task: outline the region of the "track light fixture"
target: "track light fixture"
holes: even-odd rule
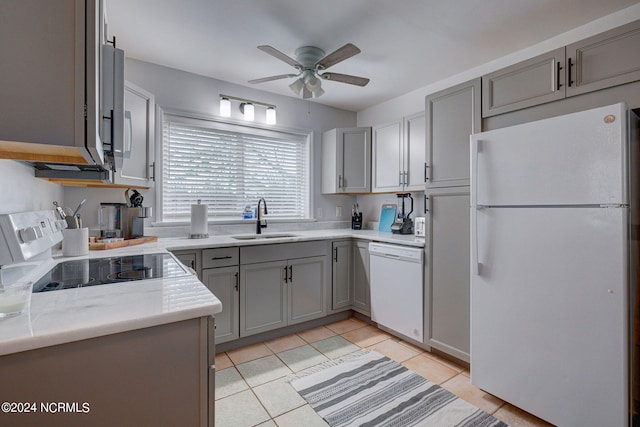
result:
[[[272,125],[276,124],[276,106],[271,104],[264,103],[246,99],[238,98],[220,94],[220,105],[219,114],[223,117],[231,117],[232,110],[231,107],[232,102],[238,102],[240,111],[243,115],[244,120],[250,121],[254,121],[256,117],[255,112],[255,106],[265,107],[265,120],[266,124]]]

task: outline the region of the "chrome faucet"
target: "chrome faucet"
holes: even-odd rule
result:
[[[263,225],[262,223],[261,216],[260,203],[263,202],[264,206],[264,214],[267,215],[268,213],[267,204],[265,199],[261,197],[258,202],[256,216],[257,220],[256,225],[256,231],[257,235],[262,233],[261,229],[267,227],[267,224],[266,219]]]

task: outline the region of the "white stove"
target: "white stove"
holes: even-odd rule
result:
[[[62,241],[62,230],[67,225],[61,220],[57,220],[53,210],[44,210],[42,211],[35,211],[0,215],[0,266],[24,262],[33,259],[42,259],[51,258],[51,248]]]
[[[37,211],[0,215],[0,284],[21,280],[37,267],[47,268],[40,278],[35,280],[33,292],[40,292],[149,279],[185,276],[191,275],[169,253],[162,253],[73,259],[56,263],[52,260],[52,248],[62,241],[63,237],[61,230],[67,226],[65,221],[56,219],[55,212],[51,211]],[[54,266],[44,266],[47,262]]]

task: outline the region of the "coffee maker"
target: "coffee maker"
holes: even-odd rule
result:
[[[398,209],[394,223],[391,225],[391,229],[392,233],[397,234],[413,234],[413,220],[409,218],[410,215],[413,211],[413,199],[410,193],[398,193],[397,196],[399,200],[398,203]],[[406,213],[405,202],[407,198],[410,200],[410,210]]]
[[[152,207],[142,207],[143,196],[135,189],[130,197],[128,189],[125,193],[125,197],[129,200],[130,205],[123,203],[101,203],[99,213],[100,234],[102,239],[109,238],[119,238],[130,239],[144,236],[144,219],[152,216]]]

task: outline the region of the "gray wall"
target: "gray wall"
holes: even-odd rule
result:
[[[156,104],[162,107],[184,110],[215,116],[219,116],[219,98],[220,94],[276,105],[278,126],[314,131],[314,138],[312,150],[312,215],[323,221],[347,220],[350,216],[350,206],[356,201],[354,196],[323,196],[320,191],[321,177],[320,159],[321,137],[322,132],[335,127],[353,127],[356,123],[356,113],[329,107],[306,100],[283,96],[153,64],[127,58],[125,72],[127,80],[154,94]],[[100,202],[124,202],[124,190],[116,189],[86,189],[69,187],[64,189],[65,203],[72,206],[77,205],[83,198],[87,198],[84,223],[89,226],[97,226],[97,211]],[[144,206],[155,206],[155,189],[142,192],[145,199]],[[241,119],[241,114],[236,103],[232,104],[232,119]],[[264,110],[256,107],[256,121],[263,120]],[[344,206],[342,217],[335,217],[336,206]],[[156,159],[160,150],[156,147]],[[152,218],[147,225],[151,224],[156,218]],[[156,134],[156,145],[160,142]],[[319,209],[323,214],[318,217]]]

